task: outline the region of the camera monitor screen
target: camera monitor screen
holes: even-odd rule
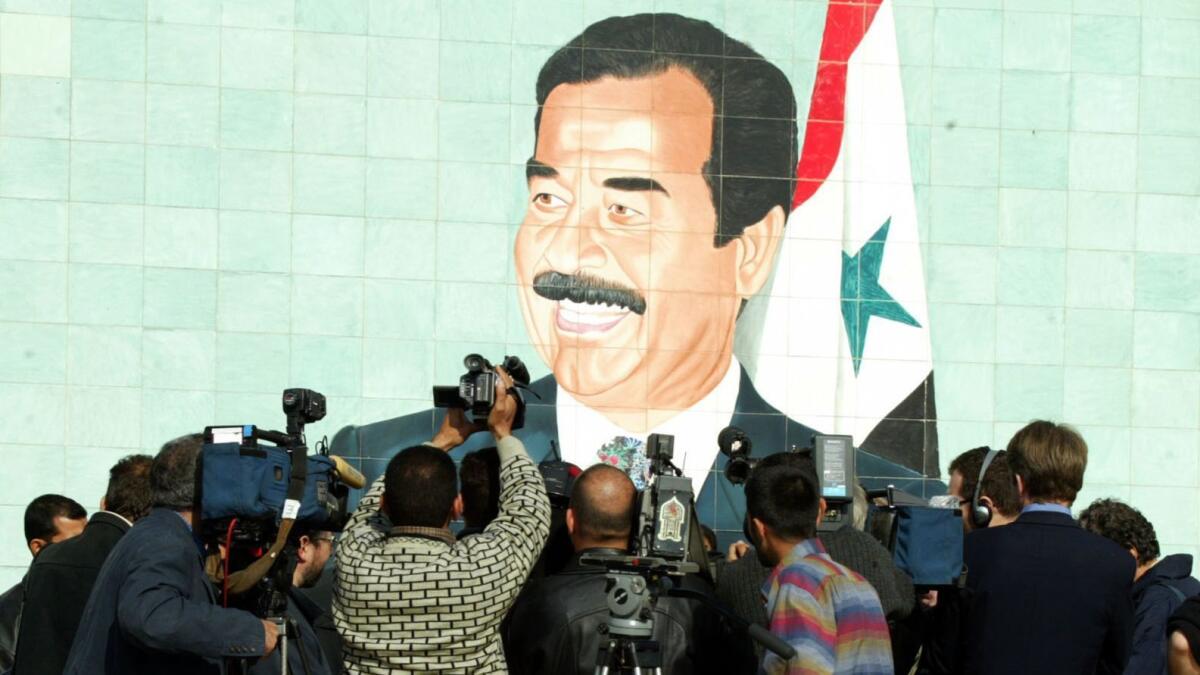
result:
[[[826,498],[849,499],[853,498],[853,487],[856,481],[855,460],[852,436],[843,435],[817,435],[813,437],[816,461],[822,488],[822,496]]]

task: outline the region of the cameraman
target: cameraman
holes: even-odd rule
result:
[[[514,606],[505,631],[505,646],[510,670],[515,673],[593,673],[604,636],[599,632],[609,618],[606,568],[581,562],[583,554],[619,556],[627,555],[637,503],[637,490],[626,473],[608,464],[596,464],[584,471],[574,483],[565,520],[575,555],[561,572],[529,582]],[[653,639],[660,643],[663,672],[681,675],[692,673],[735,673],[753,669],[753,653],[745,635],[728,633],[718,613],[696,600],[665,596],[658,599],[653,616]],[[711,587],[690,575],[679,582],[682,587],[711,596]]]
[[[123,675],[131,673],[167,673],[178,675],[225,673],[225,657],[257,658],[272,652],[277,640],[276,626],[242,610],[217,607],[215,593],[202,568],[202,548],[193,534],[196,469],[203,442],[199,434],[177,438],[165,444],[151,464],[150,479],[154,509],[131,527],[110,552],[98,576],[84,611],[64,672],[71,675]]]
[[[287,600],[287,619],[295,624],[297,635],[289,636],[288,653],[288,673],[295,675],[331,675],[334,671],[326,659],[314,626],[323,612],[314,602],[301,593],[298,589],[311,587],[317,583],[332,552],[333,535],[330,531],[317,530],[297,535],[295,531],[290,535],[296,551],[296,563]],[[250,670],[251,675],[270,675],[282,672],[280,651],[276,650],[269,656],[258,661]]]
[[[505,662],[498,629],[546,540],[551,510],[542,478],[520,441],[510,434],[519,404],[508,392],[513,380],[500,368],[495,402],[486,424],[496,440],[500,462],[500,513],[481,533],[456,541],[447,524],[462,510],[454,464],[446,452],[460,445],[477,429],[460,409],[450,409],[437,435],[429,444],[407,448],[396,455],[359,504],[338,541],[333,617],[343,638],[344,660],[350,672],[440,671],[505,672]]]

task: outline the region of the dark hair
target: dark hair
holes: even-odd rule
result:
[[[759,519],[779,536],[786,539],[807,539],[815,536],[819,511],[820,495],[812,460],[804,455],[793,453],[778,453],[764,457],[752,471],[745,485],[747,516]]]
[[[1114,499],[1097,499],[1079,515],[1079,523],[1083,528],[1116,542],[1123,548],[1136,550],[1138,564],[1146,564],[1160,557],[1160,548],[1153,525],[1144,516],[1141,512],[1131,506]]]
[[[466,525],[473,527],[484,527],[497,517],[499,510],[499,459],[497,447],[489,447],[468,453],[463,458],[459,467],[459,481],[463,504],[463,519]]]
[[[1079,433],[1069,426],[1042,420],[1037,420],[1025,426],[1014,435],[1007,446],[1009,466],[1014,474],[1021,477],[1028,495],[1033,502],[1058,501],[1073,502],[1078,492],[1082,487],[1087,461],[1087,445]]]
[[[428,446],[420,445],[404,449],[390,460],[385,471],[383,502],[393,525],[429,527],[439,528],[444,526],[453,506],[457,493],[457,477],[454,463],[444,451]]]
[[[983,481],[981,495],[989,498],[998,512],[1005,516],[1016,516],[1021,509],[1021,500],[1012,471],[1009,464],[1007,452],[1002,451],[993,458]],[[949,473],[958,472],[962,477],[961,499],[973,499],[983,461],[990,449],[986,447],[978,447],[961,454],[953,460],[949,466]]]
[[[35,539],[42,539],[48,541],[58,534],[58,529],[54,519],[61,517],[73,520],[87,519],[87,512],[79,503],[72,499],[58,494],[43,494],[30,502],[24,513],[24,532],[27,545]]]
[[[637,491],[626,473],[608,464],[595,464],[584,471],[575,479],[570,498],[570,507],[575,516],[576,529],[585,538],[599,541],[629,538],[632,530]]]
[[[197,464],[203,445],[203,434],[195,433],[178,437],[165,443],[153,460],[150,473],[150,482],[153,506],[167,508],[178,511],[194,508]]]
[[[133,522],[147,515],[151,509],[153,495],[151,487],[150,476],[154,458],[147,455],[139,454],[124,457],[111,468],[105,496],[105,508],[109,511],[116,513]]]
[[[676,67],[688,72],[702,83],[713,103],[713,126],[709,157],[702,169],[717,217],[714,246],[720,247],[740,236],[746,227],[760,220],[776,205],[789,213],[797,161],[796,105],[793,90],[785,74],[742,41],[735,40],[708,22],[667,13],[646,13],[623,17],[612,17],[596,22],[556,52],[545,63],[539,73],[536,86],[535,138],[539,130],[542,108],[553,89],[562,84],[586,84],[608,76],[626,80],[657,75]]]

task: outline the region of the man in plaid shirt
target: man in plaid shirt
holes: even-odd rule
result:
[[[400,451],[364,497],[338,540],[333,615],[342,640],[346,673],[439,672],[498,673],[506,669],[498,628],[549,535],[550,506],[541,476],[510,428],[518,405],[505,389],[512,381],[500,370],[503,383],[497,386],[496,402],[487,423],[496,439],[500,461],[499,515],[482,533],[457,541],[447,526],[462,509],[454,463],[444,452],[459,446],[475,429],[460,410],[450,409],[440,431],[430,443]]]
[[[799,675],[893,675],[894,670],[887,624],[876,592],[862,576],[831,560],[816,535],[816,527],[825,509],[811,460],[795,454],[781,453],[764,458],[754,469],[745,487],[748,531],[761,562],[774,567],[763,589],[771,632],[791,645],[797,653],[789,661],[765,651],[759,673]]]

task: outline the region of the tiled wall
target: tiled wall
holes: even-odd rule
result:
[[[513,286],[511,242],[525,200],[524,163],[532,148],[536,70],[554,50],[596,19],[650,9],[708,19],[757,48],[790,75],[804,120],[824,21],[824,1],[789,0],[0,0],[0,452],[5,488],[0,494],[0,588],[18,577],[27,563],[20,513],[36,494],[59,490],[95,508],[112,461],[216,421],[281,425],[278,391],[301,384],[329,394],[330,415],[309,436],[426,408],[430,385],[454,381],[465,352],[521,353],[541,376],[546,370],[529,346]],[[1200,42],[1200,2],[1186,0],[896,0],[895,14],[931,319],[942,464],[969,446],[1000,443],[1032,416],[1077,423],[1093,447],[1082,504],[1099,495],[1119,495],[1147,511],[1168,551],[1200,546]]]

